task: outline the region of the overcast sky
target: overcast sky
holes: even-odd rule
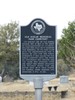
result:
[[[71,22],[75,20],[75,0],[0,0],[0,24],[4,24],[9,23],[12,19],[12,21],[16,21],[19,22],[20,25],[26,25],[30,23],[30,21],[31,21],[35,18],[41,18],[45,20],[49,25],[56,25],[57,27],[57,38],[60,38],[62,34],[62,29],[65,27],[67,27],[69,21],[71,21]]]

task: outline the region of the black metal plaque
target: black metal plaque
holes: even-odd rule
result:
[[[50,26],[46,24],[44,20],[40,19],[35,19],[27,26],[21,26],[21,49],[20,47],[21,51],[21,74],[31,75],[36,74],[34,75],[38,74],[36,75],[40,74],[40,75],[44,74],[48,75],[46,74],[50,75],[49,74],[51,75],[56,74],[56,27],[54,26]]]

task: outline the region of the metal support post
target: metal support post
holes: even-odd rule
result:
[[[35,100],[42,100],[42,93],[43,83],[43,79],[41,78],[37,78],[33,80],[35,81],[34,82],[35,94]]]

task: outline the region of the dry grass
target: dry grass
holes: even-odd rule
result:
[[[34,90],[33,86],[29,86],[29,84],[24,81],[19,82],[15,81],[17,82],[12,82],[0,83],[0,92],[8,92],[21,91],[34,91]]]
[[[11,96],[6,96],[2,95],[0,96],[0,100],[35,100],[35,99],[34,95],[30,94],[26,94],[28,95],[23,96],[25,95],[17,95],[13,96],[9,95]],[[59,96],[56,94],[54,94],[54,96],[48,93],[44,93],[43,96],[43,100],[59,100]]]
[[[14,82],[0,83],[0,100],[35,100],[35,93],[34,95],[35,91],[34,93],[35,89],[34,91],[34,86],[29,84],[25,81],[16,81]],[[58,87],[57,92],[50,92],[48,89],[48,85],[44,85],[43,92],[43,100],[75,100],[75,79],[74,78],[70,78],[69,81],[69,83],[64,85],[60,85],[59,83],[59,79],[56,79],[50,82],[49,85],[53,84],[51,85],[57,85],[58,83]],[[67,94],[66,98],[59,98],[61,97],[60,94],[61,89],[63,91],[65,89],[69,90],[68,91],[68,96]]]
[[[9,96],[11,97],[0,96],[0,100],[30,100],[27,98],[22,97],[24,96],[17,96],[13,97]]]

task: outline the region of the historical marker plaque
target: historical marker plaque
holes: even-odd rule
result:
[[[36,77],[40,76],[38,77],[42,76],[40,77],[51,76],[49,77],[54,76],[55,78],[56,72],[56,27],[54,26],[50,26],[45,23],[42,19],[37,19],[33,20],[28,26],[21,26],[21,36],[20,40],[21,38],[20,47],[20,73],[22,78],[26,79],[28,78],[28,80],[34,79],[35,76]],[[30,79],[31,76],[33,76],[33,78]],[[46,78],[45,80],[47,80]],[[26,77],[27,75],[27,78]]]

